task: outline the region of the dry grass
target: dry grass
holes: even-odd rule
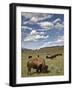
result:
[[[43,53],[42,52],[38,52],[34,51],[24,53],[26,52],[22,51],[22,55],[21,66],[21,77],[28,77],[41,76],[53,76],[64,75],[64,57],[63,48],[58,49],[58,50],[55,48],[56,49],[52,48],[52,49],[51,51],[48,47],[47,53],[45,49]],[[28,74],[27,70],[28,72],[27,67],[27,61],[29,60],[28,57],[28,56],[32,56],[32,58],[38,57],[36,56],[38,55],[43,58],[44,58],[46,63],[48,66],[48,72],[46,73],[37,73],[36,70],[32,69],[31,72],[31,73],[29,76]],[[51,55],[54,51],[54,53],[57,52],[55,53],[60,53],[63,55],[61,56],[57,56],[56,58],[52,59],[46,59],[46,56],[49,52]]]

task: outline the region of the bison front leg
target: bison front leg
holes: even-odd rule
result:
[[[36,69],[37,74],[38,73],[43,71],[41,70],[43,69],[40,68]]]
[[[39,71],[39,69],[36,69],[37,74]]]
[[[37,68],[36,72],[37,71],[38,72],[42,72],[42,64],[40,64]]]

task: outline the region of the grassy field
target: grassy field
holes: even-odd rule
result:
[[[49,47],[45,48],[41,48],[40,50],[25,50],[27,49],[22,50],[22,54],[21,65],[21,77],[28,77],[41,76],[53,76],[64,75],[64,47]],[[44,59],[45,59],[45,62],[48,66],[48,72],[46,73],[37,73],[36,70],[32,69],[31,72],[31,73],[29,76],[27,72],[28,71],[27,68],[27,61],[29,60],[28,57],[28,56],[32,56],[32,58],[38,57],[36,56],[38,55]],[[53,55],[51,54],[58,54],[56,53],[61,54],[63,55],[61,56],[57,56],[56,58],[52,59],[46,59],[47,54]]]

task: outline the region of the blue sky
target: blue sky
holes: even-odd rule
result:
[[[59,14],[43,13],[34,13],[22,12],[21,15],[21,48],[31,49],[33,50],[42,48],[46,47],[57,46],[63,46],[64,44],[64,16],[63,14]]]

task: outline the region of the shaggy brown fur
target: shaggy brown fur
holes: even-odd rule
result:
[[[49,66],[45,65],[45,60],[41,58],[36,58],[29,60],[27,63],[28,73],[31,72],[32,67],[34,70],[35,68],[37,72],[43,72],[47,71],[48,67]]]

